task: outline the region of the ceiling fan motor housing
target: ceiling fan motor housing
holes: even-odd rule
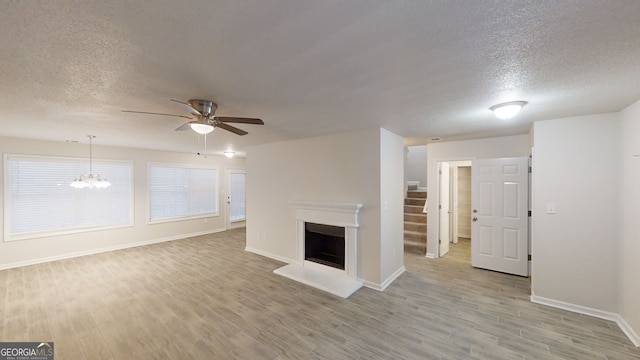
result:
[[[206,100],[193,99],[188,101],[189,105],[193,108],[199,112],[205,117],[210,117],[214,115],[217,108],[217,104],[213,103],[212,101]]]

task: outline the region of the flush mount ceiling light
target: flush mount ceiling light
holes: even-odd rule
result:
[[[493,112],[496,117],[500,119],[509,119],[517,115],[522,108],[528,103],[525,101],[514,101],[495,105],[489,108]]]
[[[210,125],[210,124],[198,122],[193,122],[195,123],[190,123],[190,125],[191,129],[200,134],[204,135],[209,133],[213,131],[214,130],[214,126]]]
[[[89,175],[80,175],[70,183],[70,186],[77,189],[82,189],[86,188],[93,189],[93,188],[102,189],[107,188],[111,186],[111,184],[106,178],[102,178],[98,175],[94,176],[92,173],[92,139],[96,137],[92,135],[86,135],[89,139],[90,144],[89,161],[90,168]]]
[[[235,152],[233,151],[224,151],[224,155],[228,158],[230,158],[234,157]]]

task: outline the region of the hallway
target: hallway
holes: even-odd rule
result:
[[[451,243],[449,253],[440,259],[429,259],[413,253],[405,252],[406,273],[395,281],[385,292],[394,293],[398,290],[406,296],[411,313],[416,314],[426,323],[420,327],[420,337],[429,349],[437,349],[443,358],[520,359],[640,359],[640,349],[635,348],[615,323],[530,302],[530,279],[502,273],[473,268],[471,264],[470,239],[460,238],[457,244]]]

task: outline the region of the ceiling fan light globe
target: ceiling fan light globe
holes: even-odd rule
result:
[[[198,123],[194,123],[190,124],[191,129],[198,133],[199,134],[207,134],[213,131],[214,129],[213,125]]]

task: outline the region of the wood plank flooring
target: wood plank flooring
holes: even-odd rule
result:
[[[55,341],[56,359],[456,359],[640,359],[640,354],[614,323],[534,304],[528,301],[530,288],[528,279],[471,268],[467,241],[453,246],[446,258],[431,260],[412,253],[405,254],[406,271],[384,292],[363,288],[346,300],[271,273],[283,263],[243,251],[244,228],[227,232],[14,269],[0,271],[0,341]]]

